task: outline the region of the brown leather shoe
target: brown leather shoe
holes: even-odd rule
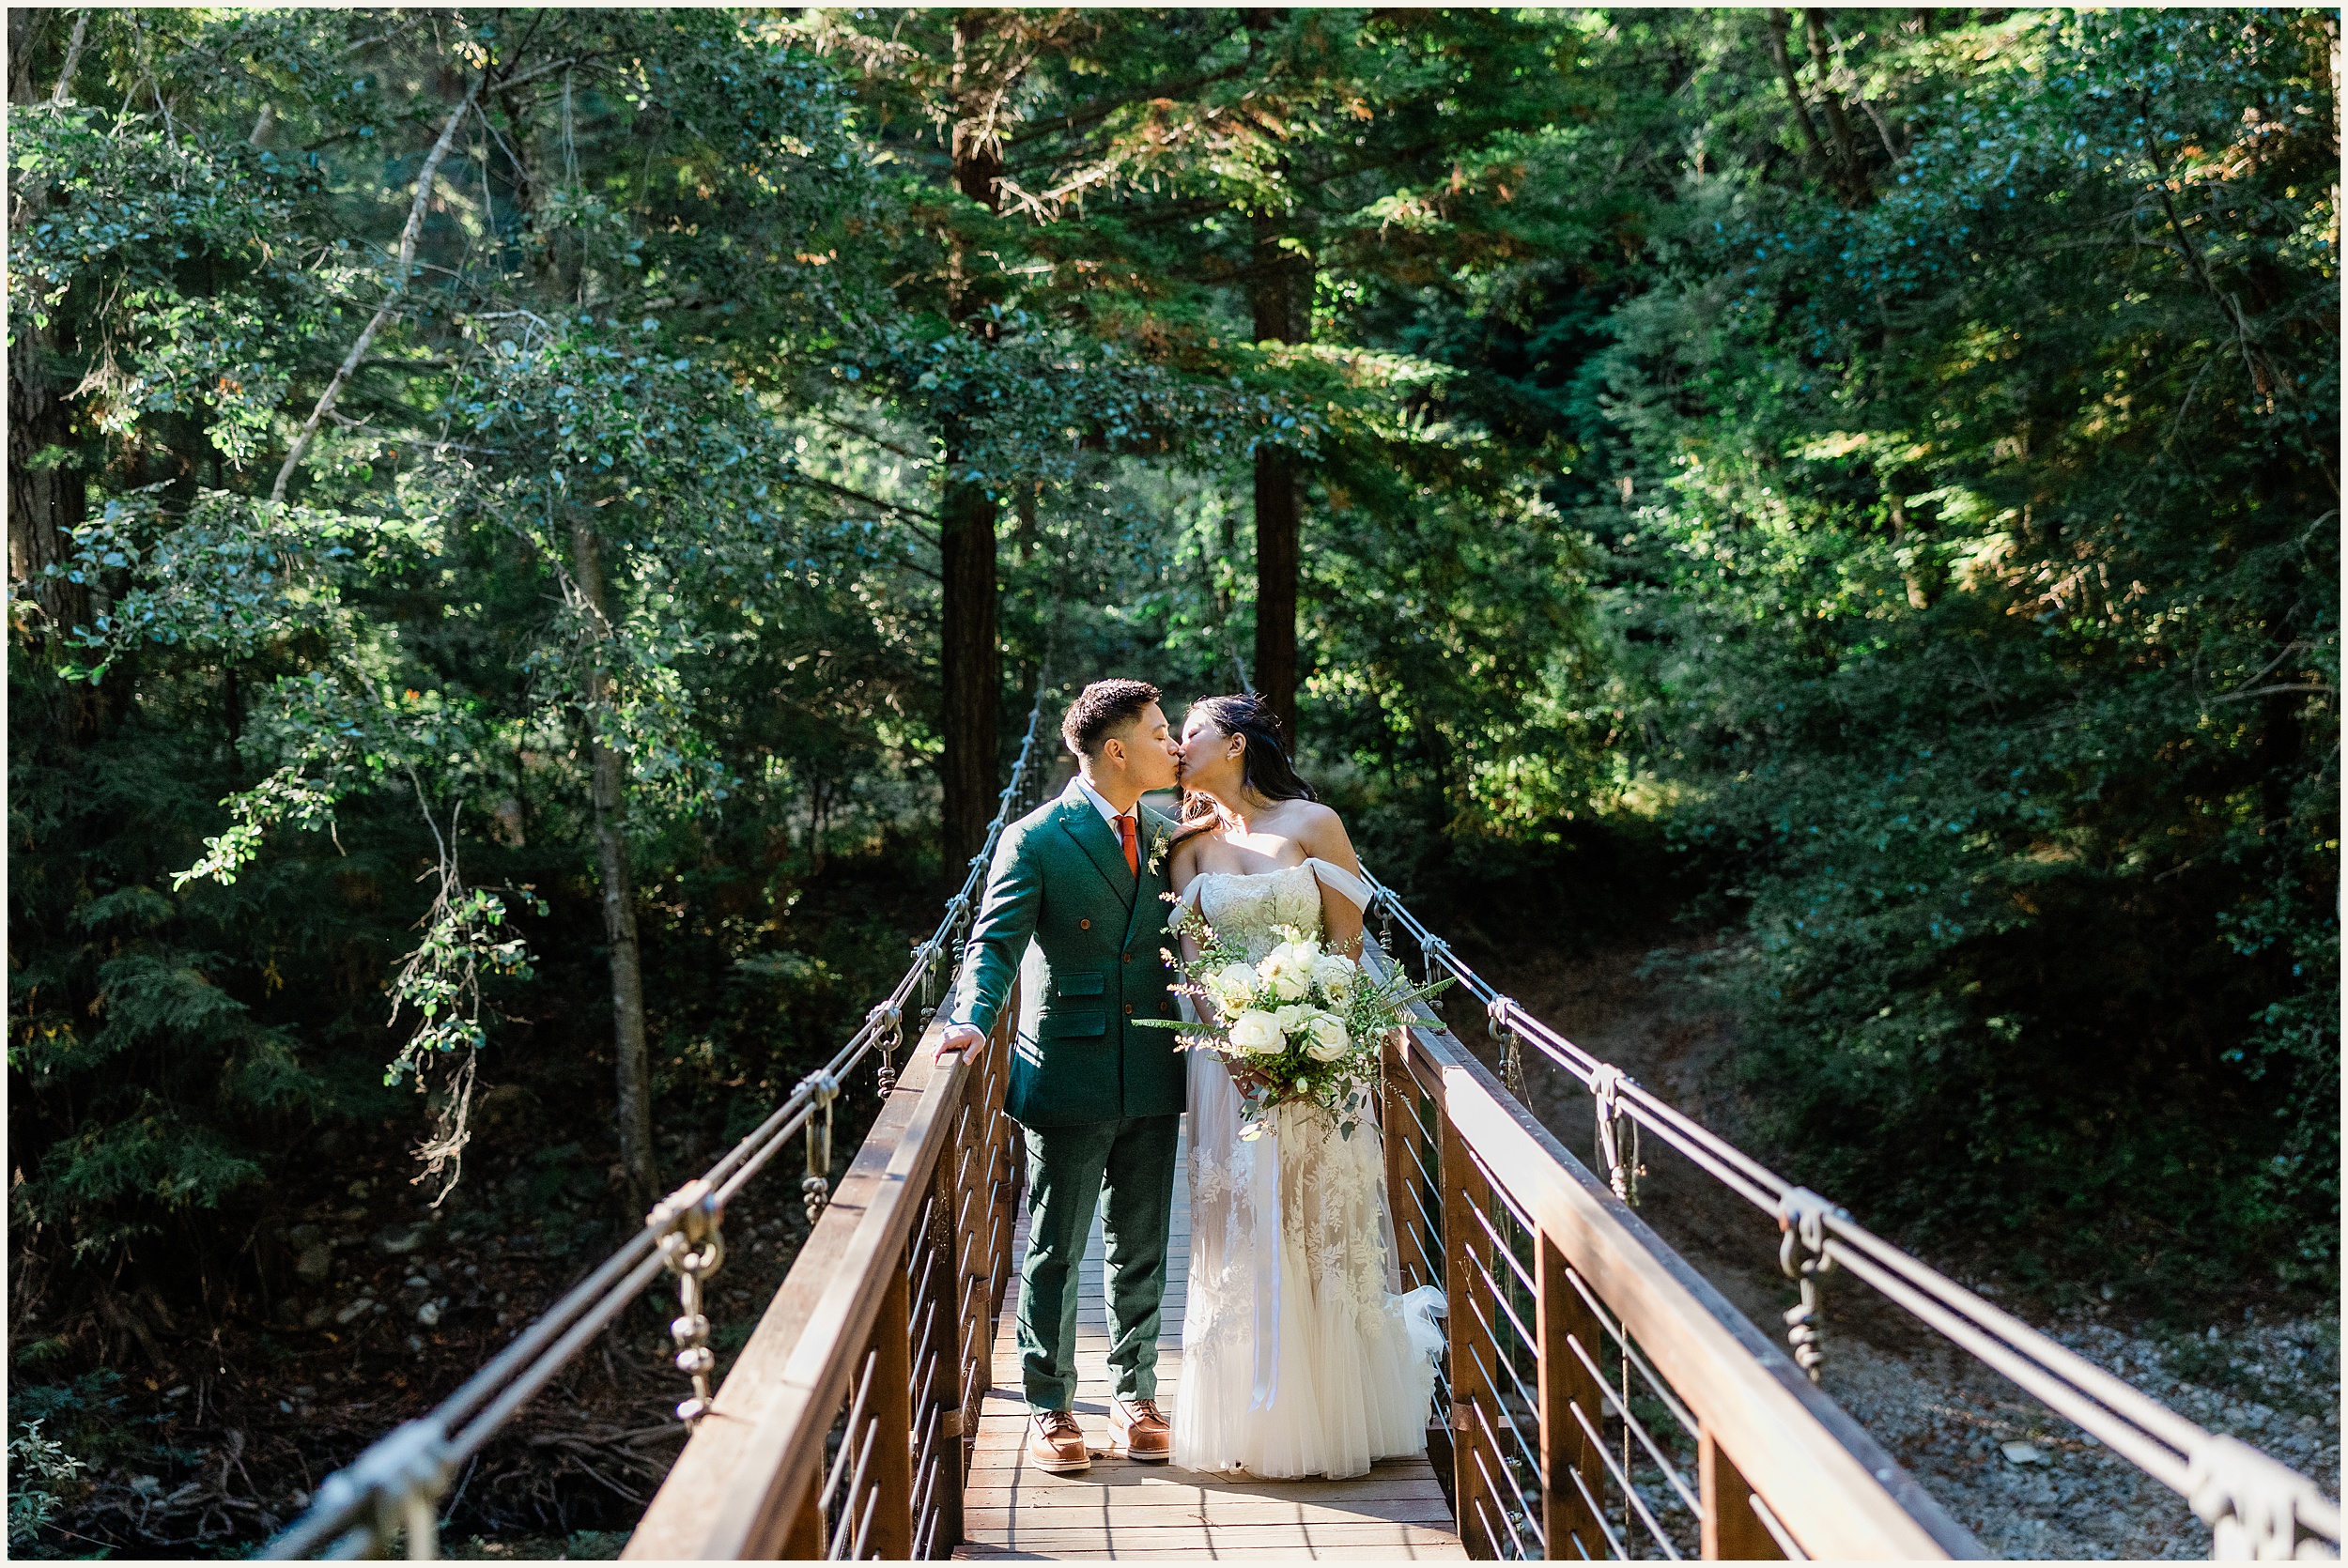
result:
[[[1071,1411],[1044,1411],[1032,1414],[1026,1455],[1029,1463],[1047,1472],[1058,1474],[1082,1472],[1089,1468],[1090,1457],[1080,1423]]]
[[[1112,1400],[1110,1453],[1139,1463],[1161,1464],[1170,1461],[1171,1448],[1170,1426],[1153,1399],[1129,1400],[1120,1397]]]

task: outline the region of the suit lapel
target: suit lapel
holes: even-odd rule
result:
[[[1081,847],[1120,900],[1130,907],[1135,902],[1136,879],[1126,868],[1122,847],[1089,802],[1080,792],[1063,806],[1059,820],[1062,829]]]
[[[1166,890],[1167,884],[1161,846],[1173,829],[1157,812],[1146,810],[1136,806],[1138,853],[1142,864],[1135,895],[1130,913],[1126,939],[1129,944],[1147,909],[1154,911],[1161,907],[1156,895]]]

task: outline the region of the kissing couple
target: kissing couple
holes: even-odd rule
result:
[[[1242,1138],[1242,1087],[1214,1052],[1179,1050],[1173,1031],[1139,1022],[1178,1017],[1166,950],[1171,914],[1196,909],[1223,943],[1243,945],[1253,963],[1296,931],[1357,959],[1370,892],[1341,821],[1296,774],[1272,710],[1254,695],[1208,697],[1191,703],[1178,742],[1151,684],[1113,678],[1085,687],[1060,724],[1078,773],[1062,794],[1007,828],[995,857],[939,1053],[981,1047],[1020,986],[1024,992],[1004,1108],[1025,1130],[1029,1229],[1015,1318],[1028,1421],[1026,1462],[1056,1474],[1087,1470],[1091,1453],[1074,1406],[1080,1260],[1096,1209],[1103,1220],[1112,1398],[1105,1452],[1138,1461],[1267,1479],[1359,1476],[1380,1458],[1422,1453],[1441,1336],[1439,1288],[1401,1292],[1380,1138],[1371,1125],[1343,1138],[1325,1108],[1304,1099],[1275,1103],[1255,1137]],[[1157,1358],[1179,1134],[1189,1115],[1190,1241],[1179,1396],[1170,1418],[1157,1396]],[[1185,805],[1180,822],[1140,806],[1143,794],[1180,785]]]

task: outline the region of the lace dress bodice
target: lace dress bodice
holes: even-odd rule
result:
[[[1323,884],[1366,910],[1372,895],[1366,880],[1330,862],[1310,857],[1299,866],[1260,873],[1202,873],[1192,880],[1178,902],[1197,908],[1221,938],[1243,945],[1251,962],[1260,960],[1281,940],[1280,928],[1291,928],[1317,941],[1324,934],[1321,888]]]

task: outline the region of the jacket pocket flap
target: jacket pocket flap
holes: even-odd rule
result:
[[[1054,989],[1058,994],[1066,996],[1098,996],[1104,992],[1105,973],[1096,971],[1061,973],[1054,976]]]

